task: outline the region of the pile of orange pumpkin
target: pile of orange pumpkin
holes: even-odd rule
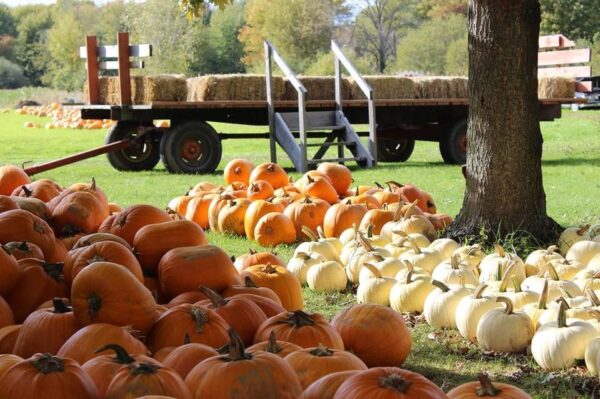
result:
[[[457,398],[480,389],[516,392],[514,397],[530,397],[517,388],[503,384],[492,384],[486,376],[446,393],[422,375],[400,368],[410,353],[413,341],[401,315],[384,306],[371,304],[353,305],[337,314],[330,323],[320,314],[305,312],[300,283],[271,253],[253,253],[239,258],[235,264],[223,250],[207,243],[203,229],[197,223],[176,218],[155,206],[140,204],[121,209],[111,205],[95,182],[62,187],[49,180],[31,181],[17,166],[0,167],[0,365],[0,396],[4,399],[42,397],[46,391],[58,398],[138,398],[156,396],[178,398],[264,398],[332,398],[389,397]]]
[[[305,230],[313,231],[322,230],[325,237],[338,237],[345,230],[353,226],[366,226],[373,224],[377,234],[385,223],[402,218],[413,202],[411,213],[425,216],[439,231],[452,221],[450,216],[438,213],[431,195],[411,184],[402,184],[391,181],[387,183],[387,189],[380,185],[370,186],[361,185],[353,187],[352,173],[346,166],[332,163],[321,163],[316,170],[308,172],[293,183],[283,168],[273,163],[264,163],[255,167],[249,160],[236,159],[229,162],[224,169],[225,187],[206,182],[200,182],[185,194],[170,201],[168,207],[181,216],[197,223],[204,229],[243,236],[263,246],[272,246],[310,239]]]
[[[45,129],[67,128],[74,129],[109,129],[115,122],[111,120],[85,120],[81,119],[81,112],[79,108],[75,107],[71,107],[67,108],[63,107],[58,103],[53,103],[41,106],[24,106],[16,110],[16,114],[51,118],[50,122],[44,124]],[[40,124],[33,121],[27,121],[23,124],[25,128],[41,128]]]

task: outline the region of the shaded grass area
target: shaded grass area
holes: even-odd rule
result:
[[[424,374],[447,390],[463,382],[473,380],[478,372],[486,371],[499,380],[516,384],[538,398],[573,398],[586,397],[597,380],[586,376],[583,368],[577,368],[564,373],[544,373],[536,366],[530,356],[495,356],[484,354],[475,346],[466,342],[451,331],[432,335],[432,330],[419,319],[409,318],[413,333],[413,350],[405,367]],[[543,167],[548,213],[563,225],[598,222],[600,215],[600,111],[564,111],[563,118],[555,121],[542,123],[544,138]],[[223,159],[216,174],[197,176],[168,174],[160,164],[151,172],[127,173],[114,171],[103,156],[35,176],[52,178],[65,186],[80,181],[89,181],[93,175],[111,200],[124,206],[142,202],[164,207],[170,199],[185,192],[187,188],[202,180],[222,184],[222,168],[229,160],[239,157],[247,158],[256,163],[269,161],[268,140],[228,140],[223,143]],[[458,166],[443,164],[436,143],[418,142],[414,154],[408,162],[400,164],[383,163],[375,169],[367,170],[353,169],[356,184],[371,184],[375,181],[395,180],[414,183],[432,193],[440,211],[453,215],[459,211],[464,190],[464,180]],[[24,129],[24,121],[31,120],[43,124],[49,119],[17,115],[12,112],[0,115],[0,163],[43,162],[101,145],[104,140],[105,131]],[[329,317],[355,301],[351,293],[316,294],[305,288],[306,307]],[[238,237],[208,233],[209,240],[237,257],[256,245]],[[213,126],[220,132],[264,132],[267,128],[218,124]],[[276,251],[287,260],[293,251],[293,246],[281,246]],[[283,152],[279,151],[281,165],[292,167]],[[298,173],[290,172],[295,179]]]

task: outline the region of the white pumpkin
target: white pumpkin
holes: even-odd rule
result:
[[[472,293],[473,290],[460,285],[455,285],[450,287],[436,280],[432,280],[432,284],[438,287],[429,294],[426,299],[424,305],[423,313],[428,324],[434,328],[456,328],[456,313],[458,304],[461,299]]]
[[[522,312],[513,312],[513,308],[512,301],[505,297],[497,297],[496,300],[505,304],[505,309],[495,309],[488,312],[480,319],[476,332],[477,340],[481,347],[485,350],[506,353],[520,353],[525,351],[534,334],[532,323],[528,316]]]
[[[599,336],[592,339],[588,344],[585,350],[584,357],[586,365],[588,372],[594,375],[598,375],[598,356],[600,353],[600,336]]]
[[[544,264],[549,261],[556,260],[564,259],[564,257],[557,252],[559,246],[553,245],[545,249],[541,249],[535,250],[529,254],[525,260],[526,272],[527,277],[537,274],[542,266]]]
[[[492,309],[501,308],[501,304],[497,303],[495,296],[483,296],[483,292],[487,287],[486,283],[481,283],[472,294],[461,299],[457,306],[458,311],[456,313],[456,325],[459,332],[463,337],[474,342],[476,340],[477,326],[482,316]]]
[[[447,238],[440,238],[435,240],[430,243],[429,248],[436,250],[440,253],[440,257],[443,259],[449,259],[460,246],[457,242],[451,239]]]
[[[349,260],[345,267],[346,272],[348,279],[353,283],[359,283],[359,275],[362,268],[365,263],[375,263],[383,261],[387,257],[389,257],[389,253],[382,248],[377,248],[372,251],[361,252],[349,259]]]
[[[311,266],[307,274],[307,281],[309,288],[317,292],[341,291],[345,289],[347,284],[347,279],[345,271],[341,264],[335,261],[326,261],[321,263]]]
[[[495,252],[488,255],[482,260],[479,266],[480,270],[479,282],[490,282],[500,280],[510,266],[514,264],[512,277],[516,278],[520,284],[526,277],[526,272],[525,265],[521,259],[515,254],[506,253],[500,245],[496,244],[495,247]]]
[[[429,273],[428,273],[423,269],[418,267],[414,267],[414,265],[409,261],[399,260],[406,266],[398,272],[395,276],[395,279],[399,281],[404,281],[407,277],[409,272],[413,272],[414,275],[431,277]]]
[[[382,276],[387,277],[395,278],[395,277],[399,271],[406,268],[405,262],[402,262],[401,260],[389,257],[372,264],[379,271]],[[361,284],[364,280],[376,277],[370,270],[369,268],[361,268],[360,270],[358,280]]]
[[[430,241],[435,239],[437,235],[437,231],[431,222],[425,216],[416,214],[414,210],[416,203],[412,203],[406,211],[404,215],[401,219],[393,224],[393,233],[402,232],[407,233],[405,234],[418,233],[424,235]]]
[[[431,274],[435,268],[441,261],[440,255],[438,251],[426,248],[422,249],[412,243],[412,249],[402,254],[399,259],[411,262],[415,267],[419,267]]]
[[[531,291],[540,294],[543,288],[544,282],[548,279],[548,301],[553,300],[559,297],[566,296],[572,297],[583,296],[583,291],[574,282],[567,280],[560,280],[555,270],[551,264],[546,264],[543,270],[547,272],[547,277],[532,276],[525,279],[521,285],[521,289],[524,291]]]
[[[558,242],[559,249],[562,255],[566,254],[572,245],[580,241],[588,240],[592,239],[589,233],[590,224],[582,226],[566,228],[559,237]]]
[[[403,280],[399,280],[395,283],[390,291],[390,307],[398,312],[423,313],[424,303],[428,295],[436,288],[431,282],[431,278],[428,274],[421,275],[417,274],[413,271],[409,271]]]
[[[455,255],[448,260],[442,262],[432,271],[432,278],[442,282],[445,284],[455,284],[472,285],[477,286],[479,282],[478,280],[477,269],[470,267],[466,262],[461,262],[459,257]]]
[[[489,293],[495,293],[493,295],[507,297],[512,301],[512,305],[515,310],[519,310],[527,304],[537,302],[539,298],[539,293],[526,289],[522,289],[518,281],[512,276],[515,266],[514,262],[507,268],[505,273],[500,282],[489,283],[490,286]]]
[[[565,304],[561,303],[556,321],[550,322],[541,326],[536,333],[531,343],[531,352],[536,363],[545,370],[559,370],[569,368],[574,364],[576,360],[584,358],[586,349],[591,340],[597,336],[597,332],[593,325],[585,321],[577,320],[574,321],[566,319],[565,308]]]
[[[578,261],[583,264],[587,266],[590,261],[595,255],[600,254],[600,242],[596,242],[588,240],[585,240],[574,243],[569,249],[565,256],[566,260],[573,260]]]
[[[556,272],[560,280],[570,280],[574,278],[578,272],[582,271],[587,267],[576,260],[558,259],[547,262],[552,266]],[[548,274],[551,273],[545,268],[544,276],[552,277]]]
[[[361,304],[366,303],[378,304],[386,306],[389,306],[390,296],[390,292],[393,286],[397,281],[393,278],[381,276],[378,270],[370,263],[366,263],[361,267],[369,268],[371,272],[375,275],[375,277],[367,280],[359,285],[356,294],[357,302]]]
[[[587,265],[587,269],[590,269],[594,271],[600,271],[600,253],[595,255],[589,260],[589,261]],[[599,236],[596,237],[600,237],[600,234]]]
[[[460,247],[452,253],[459,256],[461,260],[465,262],[474,267],[478,267],[483,259],[486,255],[479,244],[472,245],[468,245]]]
[[[310,241],[301,243],[297,246],[294,252],[294,257],[299,253],[305,253],[310,254],[317,253],[324,257],[327,260],[332,260],[339,261],[339,255],[337,251],[333,245],[329,242],[325,241]]]
[[[523,306],[521,309],[524,313],[528,315],[532,323],[535,332],[540,326],[539,319],[541,316],[548,308],[547,303],[548,285],[548,281],[546,281],[537,303],[529,303]]]
[[[290,259],[287,265],[288,271],[293,274],[297,277],[301,284],[306,284],[306,276],[308,271],[310,267],[316,264],[327,261],[328,260],[319,253],[315,252],[311,254],[308,254],[304,252],[297,252]]]

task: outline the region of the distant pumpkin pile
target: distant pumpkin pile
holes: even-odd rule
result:
[[[255,167],[249,160],[235,159],[228,163],[224,170],[224,179],[227,186],[219,186],[206,182],[200,182],[185,194],[170,201],[168,207],[181,216],[215,232],[239,235],[255,241],[262,246],[272,246],[310,239],[308,232],[322,230],[325,237],[339,237],[342,232],[351,227],[365,227],[373,223],[376,235],[384,224],[400,220],[414,214],[422,215],[430,224],[434,230],[442,229],[453,220],[450,216],[438,213],[431,195],[411,184],[402,184],[391,181],[387,183],[388,187],[359,185],[354,187],[351,171],[343,165],[331,163],[321,163],[316,170],[308,172],[293,184],[284,169],[274,163],[264,163]],[[410,207],[410,215],[405,214]]]
[[[177,398],[354,398],[391,393],[399,397],[456,398],[465,393],[500,388],[529,397],[517,388],[502,384],[492,385],[488,378],[453,389],[448,395],[422,375],[399,368],[410,353],[413,341],[402,317],[386,306],[367,304],[352,306],[336,315],[331,323],[319,314],[305,312],[299,281],[285,267],[257,263],[273,255],[253,254],[239,258],[236,266],[223,250],[207,243],[203,229],[194,222],[176,219],[155,206],[140,204],[121,209],[111,206],[96,183],[61,187],[50,180],[31,181],[17,166],[0,167],[0,363],[0,396],[4,399],[36,398],[50,392],[61,399],[112,398],[136,398],[148,395]]]

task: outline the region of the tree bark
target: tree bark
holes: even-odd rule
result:
[[[539,108],[537,96],[537,60],[540,17],[540,6],[538,0],[471,0],[469,4],[469,94],[470,104],[467,137],[466,191],[461,211],[447,231],[448,236],[459,239],[484,235],[491,241],[503,238],[508,234],[516,232],[526,232],[538,243],[555,242],[561,229],[557,223],[547,216],[545,195],[542,179],[541,161],[543,141],[539,124]]]

